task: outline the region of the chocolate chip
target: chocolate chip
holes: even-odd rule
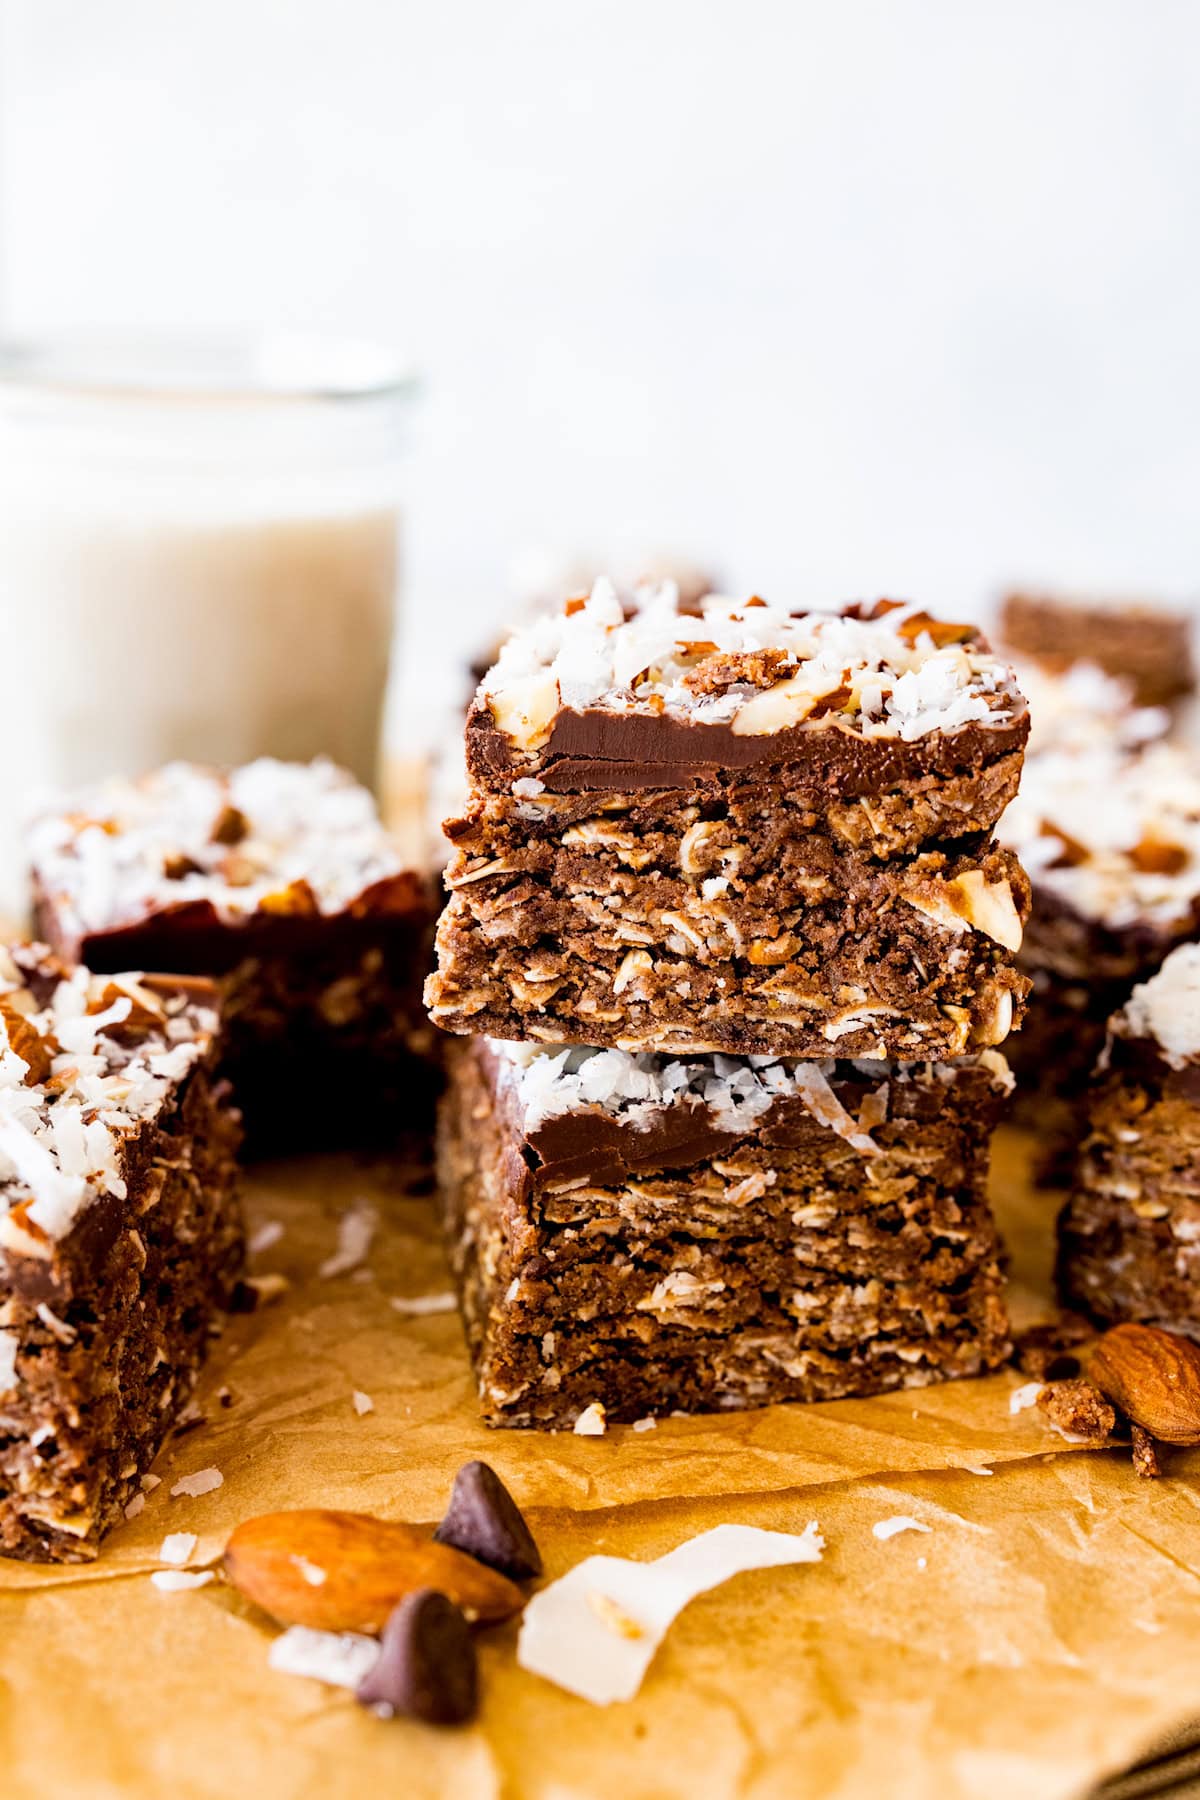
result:
[[[451,1545],[517,1582],[541,1575],[543,1564],[537,1546],[518,1506],[494,1470],[480,1460],[465,1464],[456,1477],[446,1514],[434,1534],[437,1541]]]
[[[254,1312],[259,1304],[259,1294],[246,1280],[240,1279],[235,1282],[229,1295],[227,1305],[230,1312],[236,1314]]]
[[[434,1724],[459,1724],[472,1719],[478,1707],[477,1653],[466,1620],[457,1606],[434,1589],[420,1589],[407,1596],[389,1617],[382,1634],[380,1657],[356,1690],[356,1700],[387,1718],[399,1714]]]

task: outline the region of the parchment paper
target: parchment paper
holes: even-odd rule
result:
[[[1009,1414],[1016,1373],[873,1400],[662,1422],[651,1432],[612,1428],[604,1438],[486,1432],[477,1422],[457,1315],[402,1316],[389,1300],[448,1292],[425,1168],[417,1158],[394,1165],[327,1159],[265,1168],[248,1183],[252,1227],[278,1220],[284,1235],[255,1262],[293,1283],[277,1303],[230,1322],[199,1388],[203,1422],[173,1441],[158,1463],[163,1483],[91,1567],[50,1569],[0,1562],[0,1790],[4,1795],[135,1800],[395,1794],[640,1800],[641,1796],[1070,1796],[1124,1763],[1153,1738],[1200,1712],[1200,1452],[1174,1455],[1168,1480],[1139,1483],[1125,1453],[1070,1449],[1035,1411]],[[596,1549],[644,1559],[724,1520],[797,1531],[816,1518],[829,1544],[823,1564],[743,1577],[693,1604],[676,1623],[634,1702],[599,1710],[516,1668],[513,1625],[482,1636],[484,1711],[477,1726],[451,1733],[366,1716],[347,1694],[267,1668],[272,1626],[223,1584],[163,1594],[148,1579],[168,1530],[199,1534],[193,1566],[216,1557],[231,1526],[260,1510],[321,1503],[425,1522],[439,1518],[455,1469],[477,1454],[494,1463],[527,1509],[553,1576]],[[1014,1310],[1024,1323],[1047,1312],[1051,1199],[1025,1190],[1021,1140],[1000,1135],[995,1196],[1014,1259]],[[324,1280],[315,1271],[336,1247],[338,1215],[363,1200],[378,1208],[379,1227],[363,1268]],[[211,1465],[222,1470],[223,1487],[201,1498],[169,1498],[175,1479]],[[934,1528],[878,1542],[871,1524],[904,1512]],[[356,1415],[353,1390],[370,1395],[375,1411]]]

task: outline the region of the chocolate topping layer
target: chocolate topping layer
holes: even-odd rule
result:
[[[809,786],[825,795],[869,795],[931,774],[948,775],[977,767],[1024,745],[1030,728],[1027,707],[990,725],[972,723],[951,731],[935,731],[914,740],[863,736],[832,720],[808,722],[774,733],[740,736],[727,724],[687,723],[668,715],[621,714],[595,709],[559,712],[545,747],[534,753],[521,753],[496,725],[486,700],[476,697],[466,724],[467,766],[473,782],[486,789],[506,792],[517,778],[533,776],[554,793],[688,787],[700,779],[721,781],[747,770],[776,770],[792,791]]]
[[[520,1108],[499,1078],[497,1056],[483,1039],[475,1039],[469,1047],[482,1068],[497,1111],[519,1148],[524,1167],[520,1187],[534,1189],[577,1181],[600,1186],[620,1185],[629,1177],[660,1170],[695,1167],[732,1154],[738,1146],[749,1141],[766,1150],[798,1149],[809,1143],[818,1120],[801,1095],[780,1095],[751,1124],[723,1127],[710,1107],[689,1097],[654,1110],[648,1122],[636,1123],[593,1104],[546,1117],[527,1130],[520,1121]],[[844,1062],[830,1081],[837,1099],[853,1118],[883,1081],[890,1086],[893,1107],[910,1117],[937,1116],[940,1083],[894,1080],[895,1066],[884,1062],[870,1075]],[[999,1113],[1004,1095],[986,1066],[963,1063],[948,1080],[965,1086],[981,1112]]]

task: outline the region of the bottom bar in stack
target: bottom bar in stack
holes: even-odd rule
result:
[[[1002,1364],[1009,1350],[997,1237],[985,1194],[989,1138],[1011,1080],[1003,1057],[991,1049],[950,1063],[820,1062],[549,1048],[477,1038],[454,1047],[439,1129],[440,1189],[484,1415],[492,1425],[570,1427],[596,1402],[612,1421],[681,1410],[721,1409],[866,1394],[982,1372]]]
[[[1111,1019],[1107,1046],[1092,1090],[1089,1123],[1071,1197],[1060,1215],[1058,1266],[1063,1295],[1099,1321],[1133,1319],[1200,1336],[1200,944],[1176,948],[1156,976],[1136,988],[1126,1006]]]

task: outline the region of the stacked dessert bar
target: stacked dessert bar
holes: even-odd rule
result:
[[[1014,1056],[1021,1116],[1039,1131],[1041,1179],[1056,1183],[1068,1180],[1084,1127],[1088,1085],[1110,1014],[1125,1002],[1135,982],[1154,974],[1172,948],[1200,931],[1200,757],[1184,746],[1160,740],[1141,744],[1146,716],[1131,712],[1108,721],[1106,729],[1078,730],[1041,748],[1027,759],[1020,794],[1001,822],[1001,837],[1019,854],[1033,881],[1033,910],[1022,948],[1022,964],[1035,982],[1034,1004]]]
[[[1200,944],[1187,944],[1171,952],[1158,973],[1137,988],[1111,1021],[1104,1055],[1087,1097],[1088,1130],[1070,1198],[1059,1218],[1059,1279],[1066,1298],[1103,1323],[1129,1318],[1200,1336]]]
[[[614,1419],[680,1406],[730,1406],[874,1391],[992,1367],[1006,1352],[995,1237],[984,1194],[988,1136],[1010,1078],[996,1047],[1021,1016],[1028,981],[1014,967],[1029,890],[1016,858],[993,843],[993,826],[1017,788],[1029,718],[1015,680],[974,632],[893,602],[803,614],[711,597],[683,616],[669,587],[630,617],[606,581],[513,636],[482,683],[466,722],[470,805],[447,829],[456,848],[426,1001],[437,1024],[471,1039],[454,1052],[439,1133],[443,1200],[486,1415],[493,1423],[571,1425],[596,1402]]]
[[[36,931],[61,955],[100,971],[136,968],[208,975],[220,982],[224,1072],[229,1076],[256,1149],[365,1140],[417,1113],[430,1099],[430,1032],[420,995],[433,912],[425,881],[405,868],[368,792],[327,760],[298,765],[262,759],[229,772],[178,762],[138,780],[111,780],[82,793],[35,821],[29,835]],[[315,1071],[320,1075],[320,1105],[312,1105]]]

